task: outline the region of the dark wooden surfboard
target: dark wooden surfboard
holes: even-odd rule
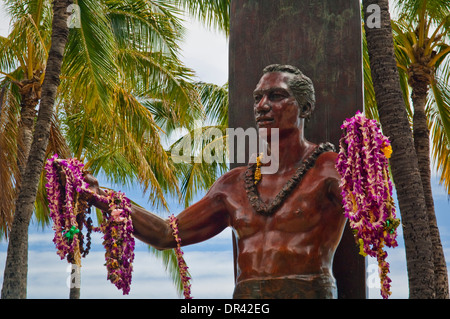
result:
[[[358,0],[232,0],[229,47],[229,128],[241,128],[255,127],[252,93],[261,75],[262,69],[271,63],[290,64],[299,67],[314,83],[316,94],[316,108],[311,119],[306,125],[305,134],[307,139],[316,143],[328,141],[337,146],[342,133],[340,127],[343,121],[363,109],[362,54],[360,4]],[[360,255],[350,230],[348,224],[335,256],[333,271],[337,281],[339,299],[366,298],[365,269],[366,259]],[[240,163],[231,163],[231,168],[244,164]]]

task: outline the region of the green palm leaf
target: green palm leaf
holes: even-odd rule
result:
[[[450,190],[450,89],[440,81],[436,81],[432,86],[433,97],[429,102],[427,106],[427,112],[429,119],[432,144],[432,153],[437,170],[441,173],[440,182],[444,184],[447,190]]]
[[[70,29],[69,39],[66,47],[62,72],[63,80],[61,84],[61,91],[63,96],[70,96],[71,100],[80,103],[94,115],[99,112],[106,113],[111,112],[108,107],[110,100],[111,92],[118,81],[118,68],[116,62],[116,51],[114,37],[110,27],[109,22],[104,12],[103,3],[91,0],[82,0],[74,2],[80,7],[80,28],[74,28]]]
[[[230,0],[198,0],[194,1],[186,0],[173,0],[174,3],[184,9],[188,13],[202,22],[208,27],[223,31],[228,35],[229,34],[230,12]]]

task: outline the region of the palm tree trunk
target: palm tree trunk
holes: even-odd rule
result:
[[[48,143],[51,121],[55,99],[60,80],[60,74],[64,51],[69,32],[67,22],[68,16],[67,7],[71,4],[72,0],[54,0],[53,7],[52,44],[49,52],[44,82],[42,88],[42,96],[32,144],[16,206],[9,242],[2,291],[2,298],[26,298],[28,251],[28,228],[34,206],[40,175],[44,165],[46,148]]]
[[[424,195],[415,151],[411,132],[404,104],[394,52],[388,0],[363,0],[363,9],[366,14],[368,5],[374,5],[380,7],[381,21],[381,26],[370,28],[365,23],[365,28],[373,82],[380,120],[384,134],[390,138],[393,150],[391,161],[391,168],[396,188],[402,222],[405,243],[409,284],[410,298],[418,298],[429,299],[435,297],[434,288],[434,271],[433,258],[431,252],[432,245],[429,233],[429,226]]]
[[[17,165],[19,169],[19,174],[16,178],[16,187],[17,193],[20,188],[20,184],[22,177],[25,173],[26,165],[32,142],[33,136],[34,125],[36,114],[35,108],[39,102],[40,96],[40,88],[39,79],[34,79],[30,80],[25,80],[20,83],[20,87],[21,103],[20,108],[21,110],[18,131],[17,150],[18,148]]]
[[[449,293],[447,268],[439,231],[436,218],[431,183],[430,150],[429,130],[425,110],[428,91],[428,86],[427,82],[410,81],[413,88],[412,99],[414,108],[413,127],[414,144],[415,146],[425,199],[430,231],[430,236],[432,243],[432,248],[435,276],[435,282],[436,298],[443,299],[449,299]]]

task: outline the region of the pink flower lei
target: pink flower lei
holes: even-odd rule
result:
[[[50,212],[50,216],[53,221],[53,227],[55,234],[53,241],[57,249],[57,253],[62,259],[67,258],[68,262],[81,266],[81,258],[87,255],[90,245],[90,235],[92,230],[103,232],[104,246],[106,251],[105,255],[108,278],[118,289],[122,289],[124,294],[128,294],[130,290],[132,266],[134,255],[134,239],[132,235],[133,229],[130,214],[130,203],[123,193],[119,192],[108,191],[106,197],[97,194],[88,189],[88,185],[84,180],[83,175],[84,165],[76,159],[61,160],[56,154],[47,161],[45,168],[47,172],[47,182],[46,186]],[[109,204],[109,212],[103,212],[103,222],[99,228],[93,228],[91,218],[86,219],[86,212],[90,213],[90,206],[82,197],[87,194],[93,196],[98,200]],[[87,236],[88,243],[85,249],[83,246],[83,240],[84,236],[81,231],[84,224],[88,230]],[[65,178],[65,188],[64,190],[60,180]],[[54,165],[55,161],[59,166]]]
[[[183,253],[181,249],[181,240],[179,236],[178,225],[177,218],[172,214],[169,218],[169,223],[172,228],[175,239],[177,243],[177,247],[174,249],[176,254],[179,270],[181,280],[183,287],[183,292],[185,299],[192,299],[191,294],[190,288],[191,286],[189,282],[190,278],[188,275],[188,268],[183,257]]]
[[[340,150],[337,160],[336,167],[341,176],[341,184],[344,210],[359,246],[361,255],[366,256],[376,257],[378,262],[382,297],[386,300],[391,294],[390,289],[389,264],[386,260],[387,252],[383,250],[384,246],[391,247],[396,247],[397,228],[400,222],[396,217],[394,202],[392,196],[392,184],[389,177],[389,158],[392,151],[389,139],[382,134],[377,122],[366,118],[359,110],[355,116],[345,121],[341,127],[345,131],[340,141]]]
[[[108,273],[108,278],[118,289],[122,289],[124,294],[129,294],[132,276],[135,242],[132,236],[133,228],[131,217],[131,208],[129,200],[124,193],[105,190],[109,204],[109,209],[110,215],[103,211],[103,217],[104,221],[100,227],[101,231],[104,233],[103,240],[103,244],[106,250],[105,256]]]
[[[133,231],[130,202],[124,193],[105,190],[106,196],[99,195],[88,189],[88,185],[83,179],[84,165],[76,159],[58,159],[58,155],[56,154],[47,161],[45,167],[48,181],[46,185],[49,207],[55,233],[53,241],[56,246],[58,255],[69,262],[81,266],[81,257],[85,257],[89,251],[90,245],[90,235],[93,230],[103,232],[103,245],[106,251],[105,256],[105,264],[108,274],[107,278],[119,289],[123,289],[123,294],[129,294],[132,276],[135,242],[132,235]],[[185,298],[191,300],[188,268],[185,262],[181,248],[181,240],[178,235],[177,219],[173,215],[168,218],[177,244],[175,249]],[[97,228],[92,227],[92,221],[90,217],[86,220],[86,212],[90,214],[90,204],[85,201],[83,195],[87,194],[94,196],[96,200],[109,204],[109,211],[103,211],[103,220],[101,226]],[[87,236],[88,241],[87,246],[83,247],[84,236],[81,231],[84,224],[88,230]],[[65,188],[63,189],[61,179],[65,179]]]

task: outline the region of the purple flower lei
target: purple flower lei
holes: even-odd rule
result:
[[[392,196],[392,184],[389,178],[388,168],[390,155],[392,151],[389,139],[382,134],[377,122],[366,118],[359,110],[355,116],[345,121],[341,127],[345,131],[340,141],[340,149],[337,160],[336,167],[341,176],[341,184],[344,210],[356,239],[360,246],[360,255],[376,257],[378,262],[382,297],[386,300],[391,294],[390,289],[389,264],[386,260],[387,252],[383,250],[384,246],[391,247],[396,247],[397,228],[400,222],[396,217],[394,202]]]
[[[103,212],[104,221],[99,229],[104,233],[103,240],[103,244],[106,251],[105,256],[108,273],[108,278],[118,289],[122,289],[124,294],[128,294],[130,290],[130,286],[132,277],[135,242],[132,236],[133,228],[131,217],[130,203],[128,198],[126,198],[124,193],[105,190],[109,204],[109,210],[110,214]]]
[[[181,240],[179,236],[178,225],[177,218],[172,214],[169,218],[169,222],[171,227],[173,231],[173,235],[177,243],[177,247],[174,249],[176,254],[179,270],[180,276],[183,286],[183,292],[185,299],[192,299],[191,294],[190,288],[191,286],[189,282],[190,278],[188,275],[188,268],[183,257],[183,253],[181,249]]]
[[[50,212],[50,216],[53,221],[53,227],[55,234],[53,241],[57,249],[57,253],[62,259],[67,258],[68,262],[81,266],[81,257],[87,255],[88,249],[82,248],[83,235],[81,231],[83,224],[88,227],[88,240],[92,230],[103,232],[104,246],[106,251],[105,255],[108,278],[118,289],[122,289],[124,294],[128,294],[130,290],[132,266],[134,258],[134,238],[132,237],[133,229],[130,214],[130,203],[123,193],[119,192],[108,191],[106,197],[97,194],[88,189],[88,184],[84,181],[83,174],[84,165],[76,159],[58,159],[58,155],[56,154],[47,161],[45,167],[47,174],[47,182],[46,186]],[[90,210],[90,205],[82,199],[83,194],[89,194],[98,200],[109,204],[110,211],[104,212],[102,225],[98,228],[92,228],[90,217],[87,221],[85,215],[86,210]],[[60,181],[61,177],[65,179],[65,190]],[[58,163],[59,171],[55,163]]]

